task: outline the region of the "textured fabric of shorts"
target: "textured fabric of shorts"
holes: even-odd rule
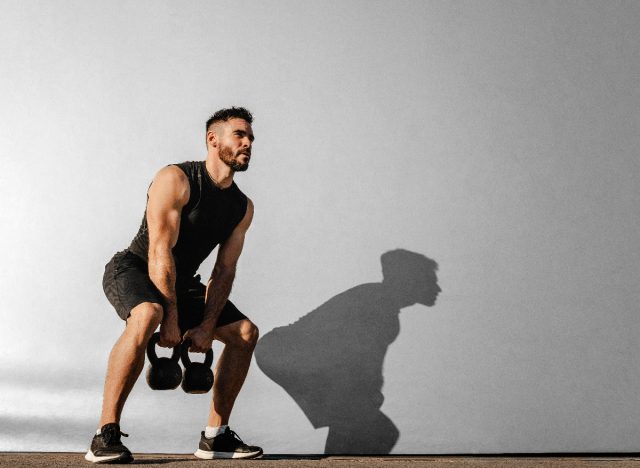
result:
[[[164,301],[161,294],[148,276],[148,267],[146,261],[127,250],[115,254],[106,266],[103,278],[103,289],[107,298],[121,318],[126,321],[132,309],[143,302],[157,303],[164,306]],[[194,277],[186,290],[177,292],[178,321],[182,332],[199,325],[204,317],[204,311],[206,287],[200,281],[200,276]],[[247,318],[243,313],[238,310],[232,302],[228,300],[219,316],[216,328]]]

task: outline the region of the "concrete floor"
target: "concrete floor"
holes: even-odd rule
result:
[[[344,468],[380,468],[384,467],[399,468],[407,467],[414,468],[451,468],[455,467],[476,468],[507,468],[587,467],[591,468],[604,467],[640,467],[640,457],[627,455],[603,455],[531,456],[356,456],[284,456],[270,455],[257,460],[225,460],[205,461],[197,459],[192,454],[134,454],[135,460],[134,465],[144,465],[150,467],[175,468],[199,468],[213,464],[219,468]],[[6,452],[0,454],[0,466],[13,468],[26,467],[87,467],[92,465],[85,461],[82,453],[16,453]]]

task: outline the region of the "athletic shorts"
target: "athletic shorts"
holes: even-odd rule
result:
[[[126,321],[134,307],[144,302],[158,303],[164,307],[164,298],[148,276],[148,265],[143,259],[127,250],[115,254],[106,266],[103,278],[103,289],[107,298],[121,318]],[[182,333],[191,328],[198,326],[204,317],[205,296],[206,286],[201,283],[199,274],[189,282],[187,289],[177,292],[178,321]],[[219,316],[216,327],[220,327],[247,318],[232,302],[228,300]]]

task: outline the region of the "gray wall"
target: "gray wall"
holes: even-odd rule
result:
[[[382,411],[398,435],[392,453],[453,452],[638,451],[640,430],[638,336],[640,166],[638,162],[640,6],[635,2],[614,2],[227,1],[45,2],[4,0],[0,17],[0,189],[1,263],[0,450],[84,450],[97,423],[107,355],[123,326],[100,291],[103,266],[112,254],[128,245],[142,216],[147,185],[159,167],[172,162],[204,158],[204,120],[219,107],[244,104],[256,114],[253,166],[236,181],[255,202],[256,215],[239,267],[232,299],[267,333],[303,318],[321,318],[320,310],[345,310],[339,324],[351,328],[354,344],[379,321],[350,320],[358,301],[350,298],[345,309],[321,307],[346,290],[381,281],[380,255],[398,247],[436,260],[441,293],[434,307],[415,305],[401,309],[398,333],[382,351]],[[293,397],[254,364],[231,421],[240,436],[272,453],[323,453],[328,426],[315,427]],[[152,393],[141,379],[125,410],[123,426],[133,451],[192,451],[206,419],[209,396],[188,396],[180,392]],[[348,342],[322,327],[328,349],[349,349]],[[327,353],[340,365],[357,362],[350,354]],[[353,391],[363,391],[372,382],[355,374]],[[212,259],[200,271],[209,275]]]

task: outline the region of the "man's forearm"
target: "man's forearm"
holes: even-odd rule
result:
[[[149,276],[151,280],[162,295],[165,302],[163,321],[170,320],[177,320],[177,302],[175,289],[176,275],[175,262],[171,251],[159,250],[150,250],[148,266],[149,270]]]
[[[223,308],[227,301],[230,294],[235,276],[235,269],[223,269],[215,268],[207,287],[204,316],[201,326],[208,331],[213,331],[216,325],[219,316]]]

